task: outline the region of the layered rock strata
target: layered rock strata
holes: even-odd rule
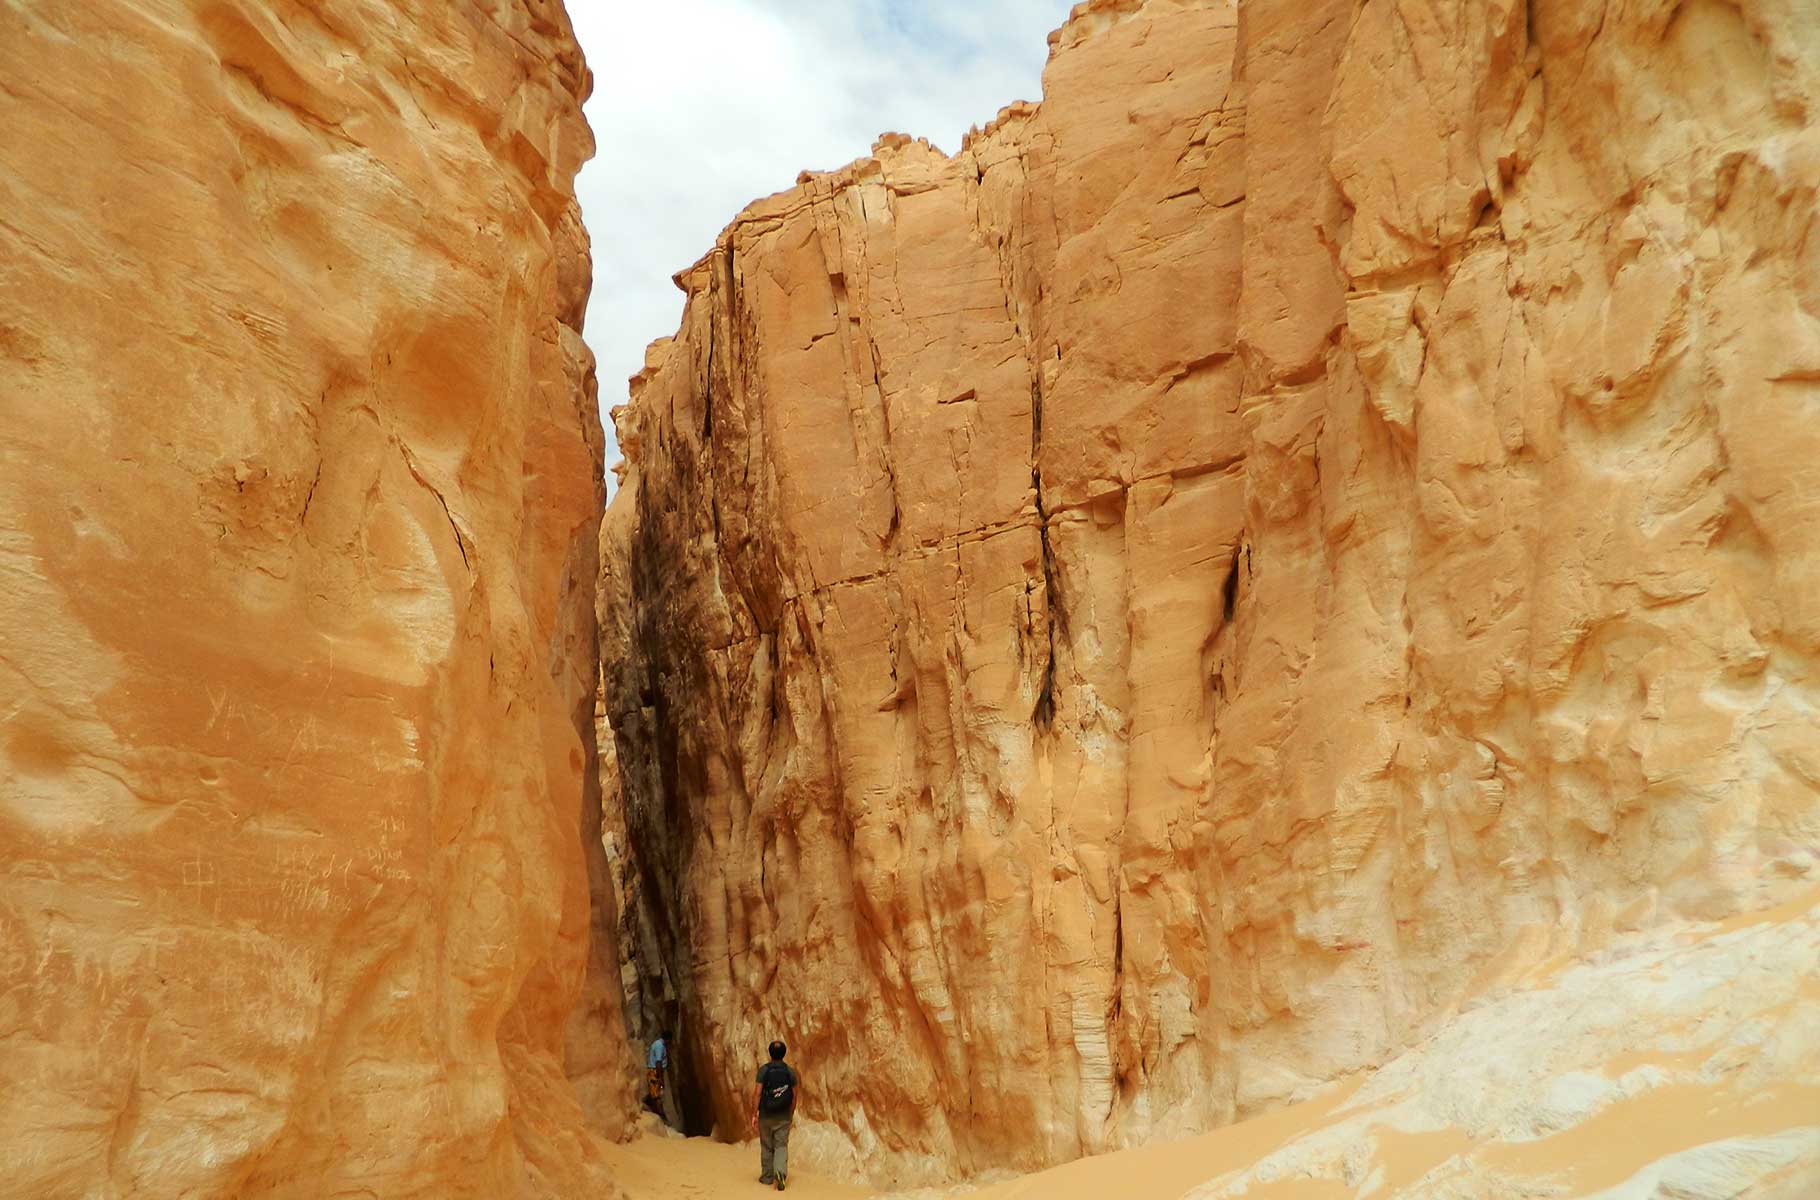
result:
[[[864,160],[750,206],[679,281],[689,296],[678,336],[655,345],[617,422],[628,465],[603,538],[606,706],[616,736],[630,847],[661,961],[642,975],[675,992],[694,1125],[734,1131],[752,1059],[783,1034],[804,1062],[807,1146],[854,1169],[902,1178],[1041,1164],[1255,1114],[1397,1052],[1465,1003],[1544,959],[1587,955],[1620,931],[1761,908],[1814,872],[1820,836],[1817,387],[1820,13],[1803,0],[1655,4],[1110,0],[1083,5],[1054,37],[1041,106],[1013,106],[953,156],[893,135]]]
[[[591,81],[556,0],[206,0],[45,4],[0,4],[0,573],[0,1194],[39,1197],[574,1196],[598,1189],[598,1157],[565,1073],[564,1029],[583,983],[591,909],[580,826],[593,792],[594,589],[602,448],[589,355],[579,336],[590,271],[570,181],[593,145],[579,109]]]

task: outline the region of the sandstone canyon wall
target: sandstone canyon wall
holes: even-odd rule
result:
[[[78,4],[9,0],[0,14],[0,645],[0,1194],[20,1197],[484,1197],[598,1195],[598,1159],[564,1070],[565,1025],[583,984],[591,913],[580,826],[593,792],[596,535],[602,450],[589,355],[578,336],[590,270],[570,181],[593,146],[579,108],[591,82],[557,0],[115,0]],[[589,1072],[624,1077],[623,1030],[594,1045]],[[578,1021],[615,1025],[616,1001],[599,980]]]
[[[689,297],[678,335],[654,346],[617,421],[627,470],[602,532],[606,709],[616,737],[629,851],[658,963],[640,967],[646,991],[673,990],[692,1124],[733,1131],[752,1062],[771,1035],[788,1035],[805,1067],[807,1145],[861,1169],[904,1177],[1040,1164],[1256,1113],[1396,1053],[1471,1000],[1545,960],[1590,954],[1619,932],[1760,909],[1809,884],[1820,847],[1820,429],[1819,6],[1812,1],[1094,0],[1054,36],[1041,106],[1014,105],[952,157],[894,134],[869,158],[749,206],[680,282]]]

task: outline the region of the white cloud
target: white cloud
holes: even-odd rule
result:
[[[597,357],[603,411],[625,400],[624,380],[642,364],[645,344],[675,331],[683,299],[669,278],[698,259],[732,217],[752,200],[790,186],[801,169],[832,169],[864,155],[880,132],[897,131],[928,138],[952,153],[970,125],[983,124],[1013,99],[1038,99],[1048,33],[1066,18],[1069,0],[567,0],[575,28],[595,75],[595,93],[586,110],[600,146],[597,158],[580,174],[578,190],[594,250],[594,287],[585,334]]]

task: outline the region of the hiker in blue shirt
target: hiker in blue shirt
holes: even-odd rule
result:
[[[666,1028],[651,1044],[647,1053],[647,1092],[644,1102],[645,1108],[662,1118],[664,1114],[662,1099],[665,1089],[671,1033]]]

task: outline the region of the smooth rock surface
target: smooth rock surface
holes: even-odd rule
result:
[[[578,334],[590,276],[571,180],[593,145],[579,109],[591,81],[556,0],[111,0],[73,4],[1,3],[0,8],[0,724],[0,1195],[24,1197],[517,1197],[601,1194],[599,1153],[565,1074],[565,1027],[583,983],[591,909],[580,822],[599,807],[593,768],[596,536],[602,450],[589,355]]]
[[[1042,105],[1015,105],[953,157],[893,134],[867,159],[751,205],[680,281],[689,299],[677,337],[655,344],[617,422],[628,463],[602,539],[606,712],[616,736],[630,859],[657,958],[634,973],[678,1022],[691,1124],[734,1133],[751,1064],[772,1035],[788,1038],[808,1084],[799,1144],[826,1165],[900,1182],[1039,1165],[1262,1113],[1397,1054],[1480,993],[1547,961],[1592,955],[1617,934],[1761,909],[1808,885],[1820,861],[1820,520],[1820,389],[1819,45],[1813,0],[1665,4],[1108,0],[1083,5],[1053,40]]]

